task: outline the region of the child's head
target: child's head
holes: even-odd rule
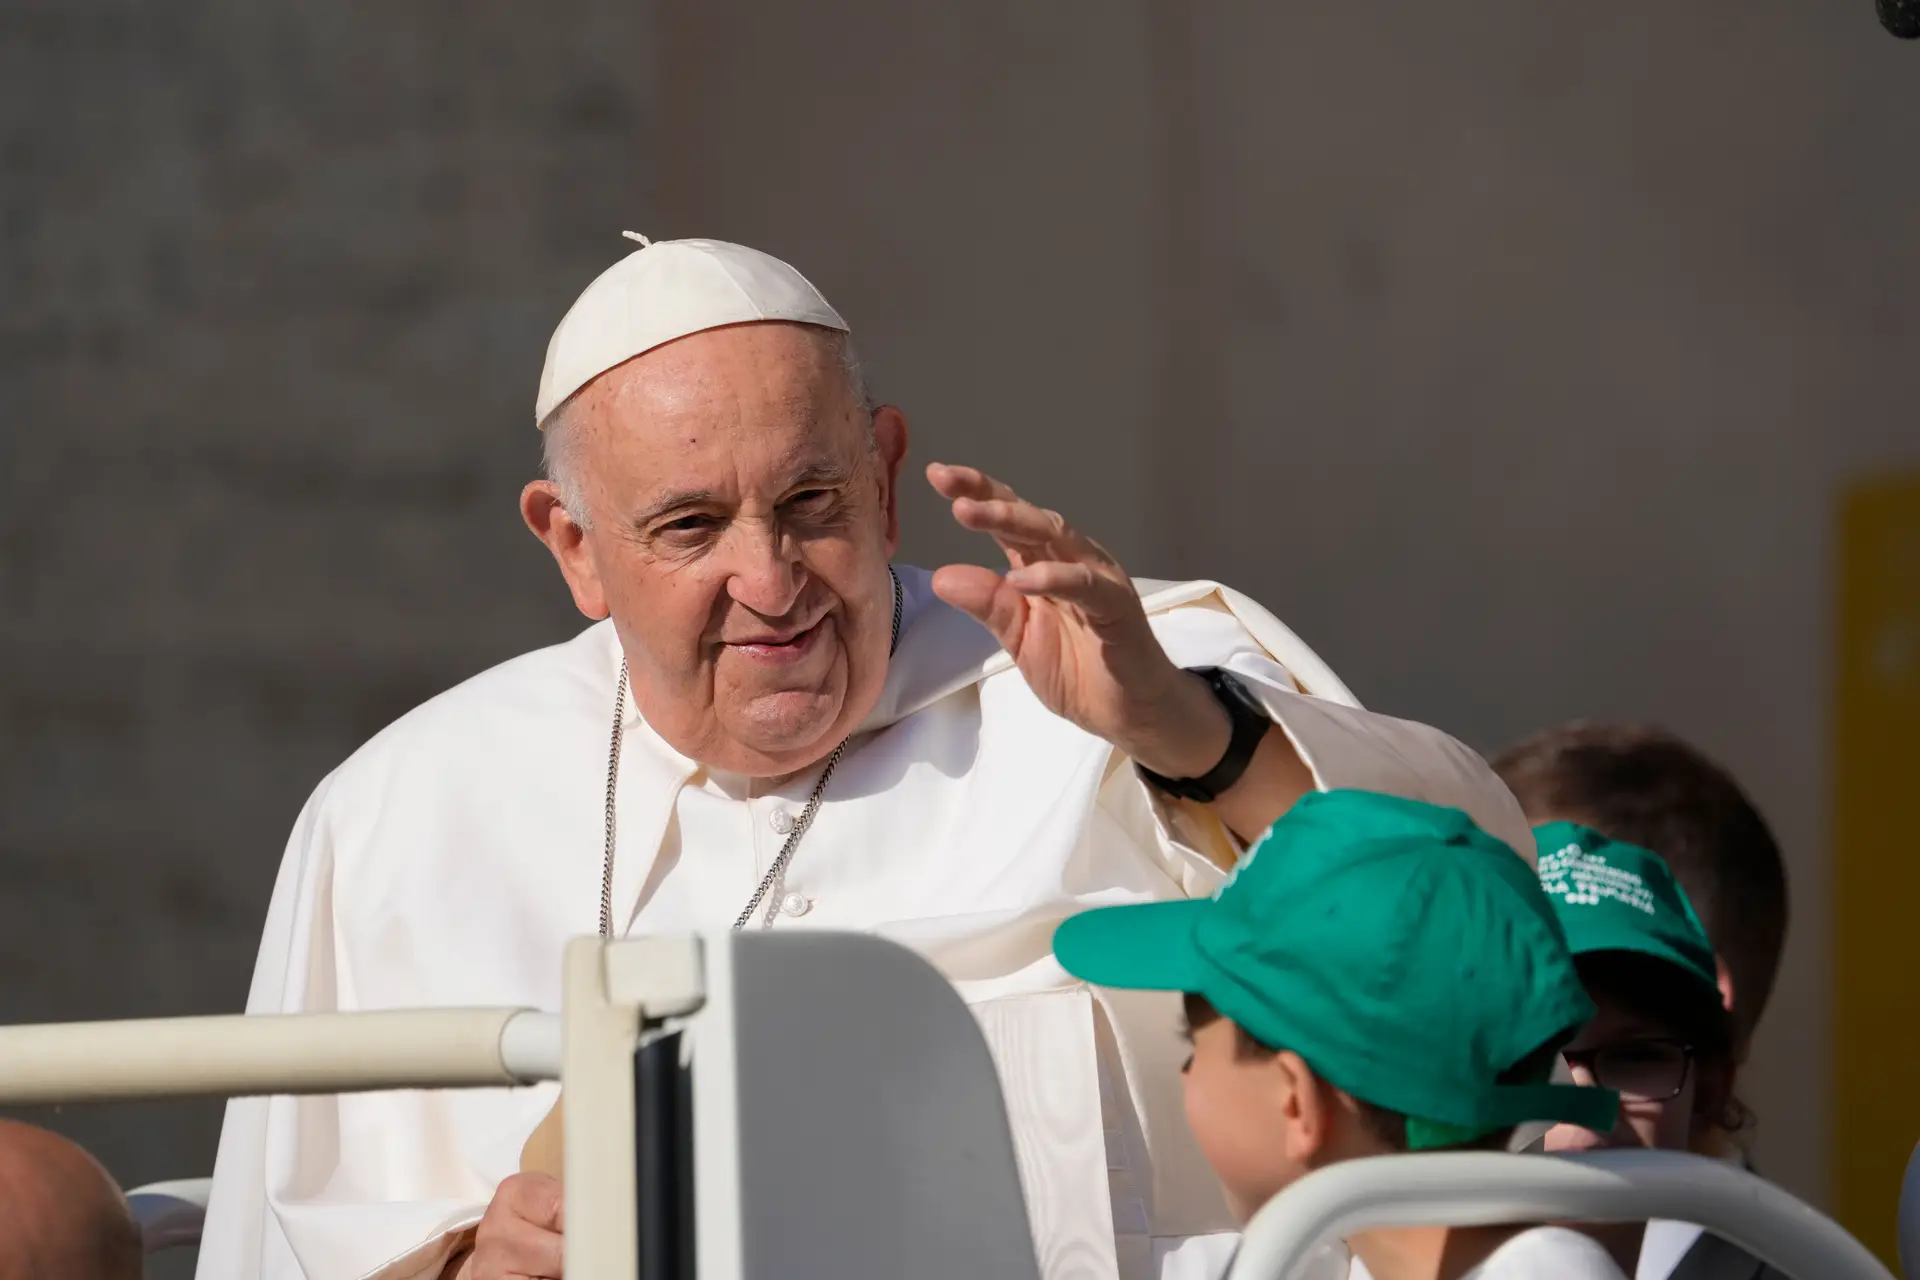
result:
[[[1554,917],[1529,864],[1458,811],[1386,796],[1350,791],[1308,795],[1274,825],[1213,899],[1097,909],[1064,922],[1055,936],[1055,955],[1071,973],[1097,985],[1186,992],[1194,1052],[1186,1074],[1187,1112],[1196,1136],[1243,1217],[1305,1172],[1339,1160],[1394,1151],[1501,1145],[1514,1125],[1542,1119],[1611,1127],[1615,1101],[1608,1093],[1548,1083],[1554,1053],[1593,1013]]]
[[[1736,1040],[1744,1045],[1760,1020],[1779,969],[1789,914],[1788,889],[1782,855],[1765,821],[1732,776],[1684,740],[1650,725],[1574,722],[1543,731],[1500,754],[1493,764],[1533,823],[1568,820],[1661,855],[1686,890],[1723,965],[1727,999],[1734,1013]]]
[[[1243,1220],[1274,1194],[1310,1170],[1346,1159],[1414,1150],[1408,1115],[1363,1100],[1327,1081],[1297,1053],[1260,1042],[1235,1022],[1222,1016],[1203,995],[1185,994],[1184,1009],[1192,1050],[1184,1075],[1188,1123],[1226,1189],[1233,1212]],[[1470,1136],[1430,1134],[1418,1149],[1506,1150],[1513,1123]],[[1556,1054],[1554,1046],[1545,1045],[1496,1077],[1501,1084],[1537,1085],[1548,1079]]]
[[[1549,1151],[1621,1146],[1710,1151],[1716,1133],[1739,1126],[1738,1109],[1732,1098],[1735,1029],[1718,987],[1714,953],[1683,889],[1659,856],[1570,823],[1552,823],[1537,829],[1539,874],[1597,1012],[1563,1052],[1578,1082],[1610,1088],[1621,1096],[1620,1115],[1610,1131],[1559,1125],[1546,1137]]]

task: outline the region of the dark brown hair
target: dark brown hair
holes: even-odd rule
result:
[[[1660,727],[1645,724],[1573,722],[1535,734],[1497,756],[1492,765],[1518,799],[1530,821],[1558,819],[1581,823],[1613,838],[1654,851],[1666,861],[1685,890],[1733,981],[1735,1041],[1745,1043],[1761,1017],[1777,977],[1789,916],[1788,887],[1781,852],[1764,819],[1729,773],[1688,743]]]
[[[1349,1094],[1363,1123],[1377,1140],[1393,1151],[1408,1151],[1407,1116]],[[1498,1075],[1497,1082],[1503,1084],[1544,1082],[1550,1075],[1560,1046],[1557,1041],[1540,1047]],[[1188,992],[1183,999],[1188,1029],[1196,1030],[1223,1016],[1204,996]],[[1236,1040],[1236,1054],[1242,1058],[1265,1059],[1275,1056],[1282,1050],[1259,1041],[1236,1022],[1232,1024]],[[1512,1138],[1514,1127],[1509,1126],[1446,1149],[1504,1151]]]

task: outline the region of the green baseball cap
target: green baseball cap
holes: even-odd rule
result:
[[[1712,945],[1690,902],[1663,859],[1647,849],[1613,840],[1595,830],[1569,822],[1553,822],[1535,828],[1539,878],[1575,956],[1605,951],[1635,952],[1671,963],[1702,984],[1719,1000],[1718,972]]]
[[[1533,1121],[1567,1122],[1604,1131],[1612,1126],[1618,1096],[1603,1089],[1537,1082],[1500,1084],[1498,1077],[1538,1049],[1567,1042],[1596,1011],[1580,983],[1558,923],[1530,864],[1458,810],[1368,792],[1334,791],[1305,796],[1249,851],[1212,899],[1101,908],[1067,919],[1054,934],[1054,953],[1067,971],[1095,985],[1198,993],[1262,1044],[1296,1052],[1321,1076],[1358,1099],[1405,1115],[1410,1148],[1456,1145],[1501,1128]]]

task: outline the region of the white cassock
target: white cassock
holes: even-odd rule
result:
[[[1207,810],[1158,797],[1111,746],[1045,710],[984,628],[934,598],[926,572],[905,568],[902,634],[877,709],[851,743],[791,864],[779,927],[868,930],[919,950],[948,976],[978,1015],[1000,1069],[1042,1267],[1047,1280],[1214,1280],[1236,1243],[1222,1194],[1183,1124],[1176,997],[1089,990],[1054,963],[1050,936],[1062,917],[1098,905],[1209,894],[1238,850]],[[276,885],[247,1008],[253,1013],[513,1004],[558,1009],[563,943],[598,928],[609,727],[620,655],[612,625],[601,622],[567,643],[509,661],[428,702],[380,733],[320,785],[297,821]],[[227,1112],[198,1272],[209,1280],[434,1276],[555,1101],[557,1085],[525,1088],[235,1100]],[[1228,666],[1248,682],[1324,788],[1367,788],[1460,807],[1520,851],[1532,843],[1517,804],[1476,753],[1434,729],[1361,711],[1317,658],[1271,615],[1239,593],[1205,582],[1140,585],[1155,633],[1178,666]],[[754,891],[816,779],[813,769],[780,784],[712,771],[678,754],[630,711],[619,779],[615,927],[634,934],[726,929]]]

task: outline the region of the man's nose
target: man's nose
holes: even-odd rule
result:
[[[787,614],[797,601],[806,579],[794,542],[775,528],[760,524],[736,526],[735,545],[731,549],[728,593],[732,599],[764,617],[777,618]]]

